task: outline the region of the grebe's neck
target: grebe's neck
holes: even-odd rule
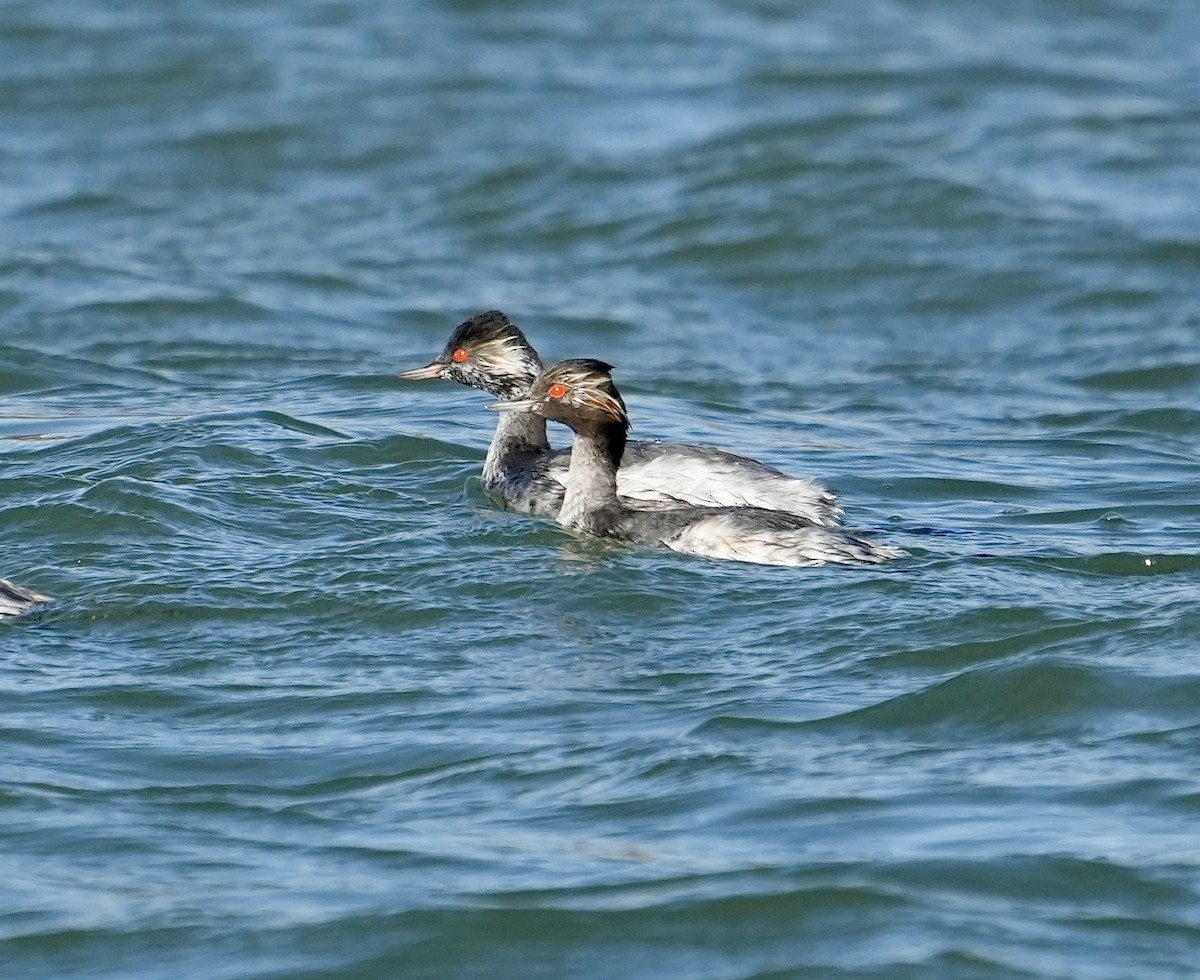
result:
[[[580,424],[575,430],[563,504],[556,522],[565,527],[579,528],[586,525],[588,515],[605,508],[620,507],[617,495],[617,471],[625,448],[627,425],[616,422]]]
[[[483,474],[485,485],[499,481],[507,471],[527,465],[529,459],[550,452],[545,418],[529,412],[500,412],[498,416],[497,426],[486,456]]]

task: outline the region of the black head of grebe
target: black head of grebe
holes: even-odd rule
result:
[[[531,384],[524,398],[487,406],[498,411],[531,411],[550,420],[562,422],[574,428],[578,425],[615,423],[627,429],[630,424],[626,406],[611,377],[613,365],[597,359],[579,358],[560,361],[543,370]]]
[[[441,353],[426,366],[400,372],[396,377],[409,380],[442,378],[479,389],[501,398],[518,397],[526,392],[543,367],[541,361],[521,330],[502,311],[492,310],[471,316],[454,330]]]

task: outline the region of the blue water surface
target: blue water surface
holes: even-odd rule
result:
[[[1195,977],[1200,959],[1200,294],[1200,35],[1187,0],[985,4],[929,0],[550,3],[545,0],[322,0],[306,3],[11,0],[0,6],[0,574],[57,597],[44,613],[0,627],[0,976],[18,978],[774,977],[885,978]],[[769,569],[590,542],[488,504],[477,478],[494,419],[481,392],[391,377],[430,358],[465,315],[497,306],[515,317],[546,357],[595,356],[613,362],[637,435],[717,444],[824,481],[840,495],[850,527],[911,552],[883,569]]]

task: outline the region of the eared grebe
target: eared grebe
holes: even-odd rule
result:
[[[556,521],[570,530],[627,542],[660,545],[676,551],[708,557],[775,565],[876,564],[905,554],[898,549],[862,540],[837,527],[820,525],[800,515],[754,507],[683,506],[669,509],[635,510],[622,503],[617,494],[617,480],[629,423],[625,406],[609,374],[611,366],[600,360],[578,359],[559,362],[541,373],[525,398],[498,402],[488,406],[505,414],[532,414],[569,425],[575,432],[564,499]]]
[[[5,619],[21,615],[51,601],[51,597],[39,593],[19,586],[5,579],[0,579],[0,619]]]
[[[750,506],[793,513],[819,525],[836,526],[843,512],[834,495],[814,480],[792,477],[754,460],[714,448],[674,443],[629,441],[616,477],[619,497],[632,507],[648,509],[689,504],[701,506]],[[505,400],[525,397],[542,369],[541,360],[520,329],[498,310],[475,315],[455,328],[442,353],[426,366],[398,373],[402,379],[443,378],[483,390]],[[509,508],[527,513],[554,516],[562,503],[571,450],[552,451],[547,438],[545,420],[534,413],[506,412],[500,418],[484,464],[483,481],[487,493]]]

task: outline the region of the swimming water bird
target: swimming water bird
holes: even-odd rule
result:
[[[19,616],[51,601],[51,597],[42,594],[22,587],[5,579],[0,579],[0,620]]]
[[[617,493],[630,506],[641,509],[687,504],[705,506],[750,506],[796,514],[820,525],[837,526],[843,512],[833,494],[815,480],[793,477],[759,462],[716,448],[675,443],[628,441],[617,475]],[[402,379],[447,379],[482,390],[502,399],[525,398],[542,369],[541,360],[520,329],[502,312],[494,310],[475,315],[457,326],[441,354],[428,365],[397,374]],[[552,451],[547,437],[545,419],[534,413],[505,412],[501,415],[484,463],[483,482],[488,494],[510,509],[537,515],[555,516],[563,500],[571,450]]]
[[[539,374],[525,397],[494,403],[487,407],[505,414],[532,414],[568,425],[575,433],[563,502],[556,522],[573,531],[631,543],[658,545],[687,554],[772,565],[877,564],[905,554],[893,547],[871,543],[835,527],[820,524],[796,514],[749,506],[681,506],[668,509],[634,510],[618,498],[618,475],[629,425],[626,407],[610,376],[611,365],[598,360],[576,359],[557,363]]]

